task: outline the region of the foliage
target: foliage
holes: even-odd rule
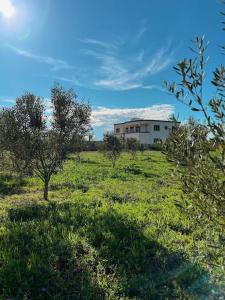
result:
[[[16,104],[11,108],[5,108],[0,111],[0,142],[2,151],[6,151],[10,156],[13,165],[13,169],[19,173],[21,177],[25,174],[30,172],[32,160],[34,156],[36,148],[36,138],[40,130],[42,130],[45,126],[42,119],[43,115],[44,108],[42,100],[34,95],[29,93],[25,93],[24,95],[16,99]]]
[[[41,182],[38,178],[27,178],[20,190],[2,196],[0,204],[1,227],[0,234],[0,298],[5,299],[108,299],[112,300],[163,299],[220,299],[223,295],[224,271],[221,267],[222,263],[218,254],[221,248],[209,247],[207,240],[209,236],[216,241],[220,238],[217,231],[217,225],[213,228],[207,225],[194,226],[192,219],[175,205],[176,200],[182,195],[177,175],[171,176],[174,166],[159,152],[151,151],[151,163],[146,164],[149,153],[137,154],[135,166],[143,171],[138,174],[123,171],[130,165],[130,155],[123,152],[117,161],[116,167],[112,170],[110,161],[97,152],[82,152],[82,161],[78,165],[73,154],[65,163],[63,170],[53,175],[49,191],[51,202],[42,201]],[[0,177],[2,185],[12,184],[12,179]],[[220,276],[220,283],[214,282],[214,275]],[[212,265],[208,265],[207,261],[209,257]]]
[[[104,135],[102,149],[105,155],[112,163],[112,167],[114,168],[116,163],[116,161],[120,155],[123,148],[123,145],[121,140],[112,133],[107,133]]]
[[[16,100],[16,104],[11,108],[2,110],[0,116],[0,137],[4,150],[9,152],[14,164],[24,171],[31,170],[44,182],[44,199],[48,200],[48,190],[49,182],[53,174],[58,171],[71,147],[71,143],[79,137],[86,135],[89,129],[90,115],[90,106],[76,101],[77,97],[72,90],[66,90],[58,85],[52,88],[51,95],[51,99],[53,110],[52,120],[48,125],[44,113],[44,106],[42,100],[34,95],[30,94],[26,94]]]
[[[171,84],[166,82],[169,91],[175,95],[177,99],[186,105],[193,111],[202,113],[205,121],[205,126],[196,123],[181,127],[174,134],[175,138],[174,141],[170,141],[166,143],[170,147],[169,154],[175,153],[175,158],[179,163],[185,160],[185,164],[189,166],[185,171],[186,173],[183,178],[184,189],[195,196],[196,202],[201,211],[207,214],[214,209],[215,214],[210,214],[211,217],[216,217],[217,221],[220,222],[217,218],[225,215],[224,189],[225,161],[225,116],[224,112],[225,108],[225,69],[222,65],[214,71],[212,83],[215,87],[218,94],[207,101],[203,97],[203,86],[205,78],[205,62],[206,64],[205,54],[206,46],[203,38],[196,38],[195,43],[196,49],[192,49],[197,56],[192,59],[182,61],[174,68],[181,79],[178,85],[175,82]],[[213,176],[218,176],[213,181],[213,186],[211,182]],[[195,182],[195,187],[192,183]]]
[[[137,151],[140,149],[140,143],[134,138],[130,138],[126,139],[126,142],[125,147],[127,151],[131,154],[132,159],[135,159]]]
[[[217,254],[220,261],[220,266],[224,267],[224,246],[225,206],[225,99],[225,67],[222,65],[216,68],[212,75],[211,83],[215,90],[215,95],[212,99],[207,99],[203,92],[204,85],[206,81],[206,75],[205,66],[207,61],[205,53],[207,46],[203,38],[196,38],[194,41],[194,48],[190,48],[196,57],[189,59],[185,59],[178,63],[174,68],[180,79],[177,84],[176,82],[171,83],[165,82],[169,92],[175,95],[176,99],[191,109],[191,111],[202,115],[204,124],[191,120],[188,125],[183,125],[176,129],[169,138],[166,143],[166,151],[169,158],[174,160],[180,165],[185,165],[185,168],[180,168],[180,177],[185,195],[177,205],[183,210],[186,210],[191,217],[194,223],[200,223],[204,226],[216,227],[217,234],[220,236],[216,242],[210,235],[208,238],[208,244],[217,249]],[[208,257],[208,265],[212,264],[210,257]]]

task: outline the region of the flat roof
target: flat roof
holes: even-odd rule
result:
[[[170,120],[161,120],[145,119],[139,119],[137,120],[132,120],[120,123],[116,123],[113,125],[120,125],[130,123],[145,122],[153,121],[154,122],[164,122],[171,123],[175,123],[174,121]],[[178,123],[182,123],[180,122],[175,122]]]

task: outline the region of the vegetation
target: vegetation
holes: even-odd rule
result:
[[[114,169],[116,162],[116,161],[119,157],[120,156],[123,149],[123,145],[122,141],[118,138],[112,133],[107,133],[104,135],[102,148],[103,152],[108,159],[111,160],[112,166]]]
[[[51,100],[53,112],[51,120],[48,125],[45,115],[45,109],[42,99],[32,94],[28,93],[17,99],[15,104],[12,108],[4,109],[0,112],[0,137],[1,147],[3,151],[10,155],[14,167],[13,169],[22,175],[29,170],[30,173],[34,172],[44,183],[44,199],[48,201],[48,188],[51,177],[61,167],[66,155],[72,148],[76,148],[75,141],[83,139],[89,130],[90,116],[91,111],[89,105],[77,102],[77,97],[72,90],[68,91],[59,86],[54,86],[51,91]]]
[[[166,299],[223,299],[225,286],[224,236],[225,220],[225,113],[225,68],[221,65],[214,71],[211,83],[216,88],[216,95],[207,101],[203,97],[203,85],[205,78],[205,43],[203,38],[195,38],[194,58],[179,62],[174,68],[180,78],[179,82],[166,83],[169,92],[194,112],[203,113],[204,124],[190,118],[188,123],[175,127],[164,146],[166,157],[162,152],[146,151],[133,139],[127,139],[125,149],[130,153],[122,152],[124,143],[112,133],[105,134],[102,145],[103,154],[99,152],[85,152],[80,155],[83,148],[95,150],[98,145],[86,140],[90,130],[90,105],[77,102],[77,97],[72,90],[66,90],[56,85],[51,92],[52,113],[51,120],[46,120],[44,103],[40,97],[27,93],[18,98],[14,107],[0,110],[0,221],[0,299],[107,299],[111,300]],[[49,201],[43,201],[42,188],[44,182],[44,199]],[[133,159],[131,164],[129,153]]]
[[[168,158],[176,162],[178,166],[183,166],[178,169],[180,173],[180,178],[184,195],[180,200],[178,204],[182,211],[186,211],[192,218],[193,224],[211,227],[218,236],[218,240],[215,241],[213,236],[209,236],[207,241],[210,246],[217,248],[217,255],[220,262],[219,265],[223,268],[225,264],[224,256],[225,250],[224,244],[225,238],[225,132],[225,68],[222,64],[213,72],[212,76],[211,83],[215,90],[215,95],[210,99],[205,99],[203,92],[204,85],[206,81],[206,74],[205,70],[206,60],[206,44],[203,37],[194,39],[194,47],[192,50],[194,57],[189,59],[185,59],[178,63],[174,68],[179,77],[178,82],[169,83],[165,82],[169,92],[175,95],[176,99],[188,107],[202,118],[203,122],[195,121],[191,119],[188,124],[181,125],[172,132],[165,145],[165,151]],[[209,265],[212,264],[210,257],[207,260]]]
[[[140,150],[140,143],[134,138],[128,138],[127,140],[126,138],[126,143],[125,147],[127,151],[131,154],[132,159],[135,159],[136,155],[138,150]]]
[[[207,101],[203,98],[203,86],[205,78],[205,52],[206,46],[203,38],[196,38],[195,43],[196,49],[192,49],[197,56],[192,59],[185,59],[179,63],[174,69],[180,77],[180,81],[178,84],[174,83],[170,84],[166,82],[169,91],[176,96],[177,99],[186,105],[194,112],[201,112],[205,122],[204,126],[195,122],[178,130],[171,137],[172,143],[167,143],[167,150],[170,154],[174,152],[177,163],[182,163],[185,157],[186,164],[189,167],[184,169],[184,176],[181,177],[185,189],[188,194],[194,196],[195,206],[211,220],[212,218],[217,222],[224,224],[225,208],[225,188],[224,184],[225,172],[225,116],[224,112],[225,108],[225,69],[222,65],[216,69],[213,75],[212,85],[216,87],[216,95],[211,99]],[[182,130],[183,137],[179,136]]]
[[[219,237],[216,227],[194,225],[191,217],[177,207],[176,202],[182,195],[178,176],[172,174],[175,167],[159,152],[146,152],[143,154],[137,154],[135,165],[131,163],[129,154],[124,153],[118,158],[116,167],[112,168],[110,161],[98,152],[83,152],[81,162],[77,162],[75,155],[71,155],[64,165],[63,170],[53,175],[50,185],[49,198],[48,202],[42,200],[42,181],[36,177],[30,177],[19,185],[15,185],[15,179],[9,174],[2,172],[0,178],[1,190],[0,213],[1,217],[0,278],[0,298],[5,299],[143,299],[218,299],[223,296],[224,273],[218,253],[219,249],[208,245],[208,236],[217,241]],[[220,284],[214,281],[215,276],[219,280]],[[209,257],[211,264],[206,263]]]

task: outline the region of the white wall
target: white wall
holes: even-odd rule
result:
[[[138,121],[134,122],[128,122],[124,124],[122,124],[114,125],[114,132],[116,132],[116,128],[120,128],[120,134],[117,134],[117,136],[122,137],[126,138],[124,139],[131,138],[135,138],[142,144],[150,144],[150,145],[154,144],[154,139],[159,139],[163,141],[168,137],[171,130],[172,130],[172,126],[174,126],[174,122],[152,121],[142,121],[136,122]],[[140,126],[140,133],[135,133],[137,132],[131,133],[126,133],[125,130],[128,126],[128,128],[133,127],[135,128],[136,126]],[[158,125],[160,126],[160,130],[159,131],[155,131],[154,129],[154,125]]]

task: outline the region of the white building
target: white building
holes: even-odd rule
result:
[[[114,134],[119,137],[124,139],[133,138],[134,138],[141,143],[139,144],[148,145],[152,145],[160,142],[165,140],[169,135],[169,134],[176,124],[172,121],[154,120],[132,119],[131,120],[126,122],[115,124],[114,125]]]

